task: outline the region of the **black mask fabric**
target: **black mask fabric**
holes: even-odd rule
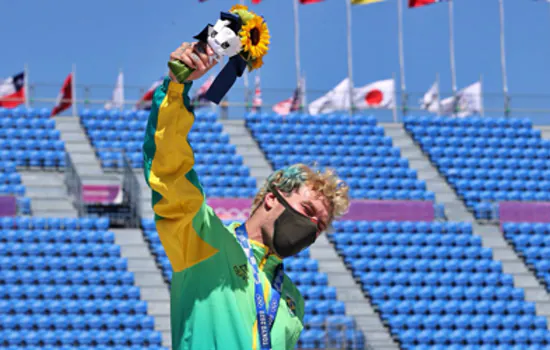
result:
[[[276,219],[274,225],[273,244],[273,248],[276,254],[283,258],[295,255],[315,242],[318,235],[318,226],[308,217],[298,212],[284,200],[277,190],[271,190],[285,209],[282,214]]]

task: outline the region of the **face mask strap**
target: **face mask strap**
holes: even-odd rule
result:
[[[286,209],[291,211],[300,216],[309,220],[317,226],[317,235],[318,237],[321,233],[321,232],[318,227],[318,222],[317,222],[311,218],[299,212],[294,208],[284,199],[282,194],[277,190],[275,186],[272,185],[268,187],[269,192],[273,193],[278,200],[285,208]]]

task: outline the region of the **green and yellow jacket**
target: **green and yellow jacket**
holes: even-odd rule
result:
[[[205,195],[197,174],[194,169],[194,154],[187,137],[195,119],[188,95],[192,83],[178,84],[167,79],[155,90],[143,146],[145,179],[152,190],[152,200],[157,230],[173,269],[171,288],[171,315],[172,349],[183,350],[211,350],[215,349],[236,350],[260,349],[257,325],[253,275],[244,252],[237,240],[234,231],[238,223],[226,227],[205,200]],[[304,301],[296,286],[285,276],[281,300],[276,318],[271,331],[273,349],[294,349],[303,327]],[[259,265],[265,300],[269,304],[274,270],[281,262],[280,258],[270,253],[266,246],[251,240],[254,253]]]

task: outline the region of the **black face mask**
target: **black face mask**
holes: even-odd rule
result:
[[[295,255],[315,242],[318,235],[318,226],[312,219],[296,211],[281,195],[277,190],[273,189],[271,191],[285,208],[282,214],[276,220],[274,224],[273,243],[273,248],[276,254],[283,258]]]

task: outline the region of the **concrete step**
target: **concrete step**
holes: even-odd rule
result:
[[[127,262],[128,264],[128,268],[130,271],[137,272],[158,272],[158,269],[155,263],[149,258],[145,259],[141,258],[129,258]]]
[[[160,331],[165,331],[169,332],[171,328],[170,319],[171,318],[167,317],[166,317],[159,316],[155,317],[155,330]]]
[[[148,247],[144,245],[137,245],[121,246],[121,252],[124,257],[131,258],[145,258],[149,256],[151,256],[151,254]]]
[[[134,273],[135,285],[142,287],[142,286],[153,287],[161,287],[165,286],[165,282],[158,270],[154,272],[146,272]]]
[[[64,211],[68,212],[74,209],[73,205],[66,199],[59,199],[51,198],[47,199],[41,198],[32,199],[32,205],[33,211],[50,212],[55,212]]]
[[[170,298],[169,293],[167,286],[161,286],[163,287],[155,286],[141,286],[140,289],[141,299],[143,300],[163,302],[169,302]]]
[[[47,198],[60,199],[67,199],[67,192],[64,187],[60,188],[59,186],[41,187],[36,187],[32,187],[26,188],[26,196],[32,198],[49,199]]]
[[[170,307],[169,303],[164,302],[160,302],[152,301],[147,303],[148,310],[148,314],[156,317],[157,316],[170,316]]]

